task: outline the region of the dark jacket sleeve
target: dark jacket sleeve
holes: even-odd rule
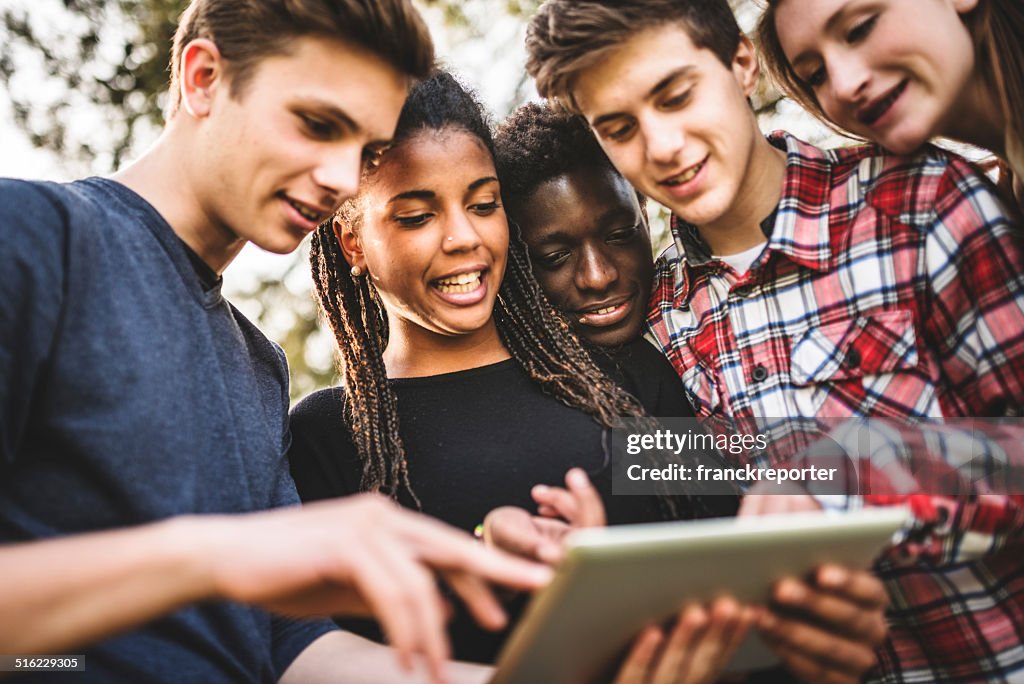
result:
[[[58,333],[66,289],[68,226],[66,210],[53,194],[44,190],[41,184],[0,179],[0,261],[4,274],[0,281],[0,466],[10,465],[17,454],[30,418],[30,410],[36,400],[49,355]]]

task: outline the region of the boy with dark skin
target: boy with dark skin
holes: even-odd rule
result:
[[[432,679],[443,678],[445,609],[434,577],[441,574],[486,626],[501,626],[505,619],[487,581],[535,589],[548,578],[547,569],[491,553],[466,536],[370,495],[300,508],[287,468],[287,371],[283,354],[220,295],[221,273],[248,241],[272,252],[287,253],[356,190],[364,154],[390,139],[409,84],[432,69],[433,49],[423,21],[407,1],[253,0],[242,13],[234,1],[194,0],[181,19],[172,58],[171,114],[159,141],[137,161],[111,177],[64,184],[0,181],[0,259],[10,266],[0,288],[0,529],[2,563],[0,649],[9,654],[88,649],[82,681],[345,681],[399,679],[393,653],[407,671],[414,656],[426,659]],[[325,622],[284,620],[264,610],[290,615],[369,614],[381,619],[395,652],[341,634]],[[457,674],[479,678],[487,673],[460,667]]]
[[[527,39],[529,67],[541,93],[584,117],[613,164],[636,188],[672,209],[674,243],[658,263],[648,333],[678,370],[700,416],[714,420],[888,417],[914,421],[941,417],[1019,415],[1024,407],[1024,338],[1022,328],[1024,250],[1018,232],[992,186],[963,160],[929,148],[914,158],[899,158],[871,146],[824,152],[784,134],[763,137],[747,100],[758,82],[757,58],[725,2],[641,0],[633,3],[548,1],[532,20]],[[887,560],[877,570],[901,609],[890,614],[890,637],[878,651],[880,664],[871,675],[885,681],[1002,678],[1024,670],[1019,639],[999,636],[1021,633],[1023,587],[1019,581],[1020,496],[999,496],[968,500],[928,494],[908,498],[922,532],[903,561]],[[756,511],[790,503],[788,497],[747,497]],[[813,663],[830,661],[828,639],[822,639]],[[813,670],[802,668],[803,678],[814,680]],[[806,495],[791,500],[817,505]],[[980,558],[966,549],[985,548]],[[980,546],[962,543],[981,536]]]
[[[641,339],[655,268],[643,197],[614,169],[582,118],[544,105],[528,104],[515,111],[499,128],[496,137],[498,169],[508,214],[518,225],[529,248],[535,274],[546,294],[564,311],[578,333],[596,346],[622,353],[656,351]],[[788,579],[778,585],[775,598],[779,611],[774,620],[768,613],[761,623],[767,632],[797,676],[842,680],[865,670],[873,661],[873,649],[885,632],[882,612],[886,603],[884,588],[870,573],[823,566],[814,583]],[[486,532],[495,544],[524,556],[553,560],[559,556],[561,536],[567,529],[549,518],[556,515],[582,527],[605,524],[603,510],[582,473],[569,473],[566,489],[539,487],[533,492],[544,518],[531,518],[518,509],[500,509],[488,516]],[[821,662],[821,649],[828,648],[834,657],[831,666]],[[862,626],[857,632],[841,629],[852,621]],[[819,669],[809,667],[817,660]]]

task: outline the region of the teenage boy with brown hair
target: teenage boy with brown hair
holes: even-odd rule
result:
[[[413,655],[426,657],[437,680],[445,658],[444,609],[433,575],[440,572],[486,625],[500,626],[504,618],[485,581],[536,588],[548,571],[493,554],[465,536],[371,496],[300,508],[287,465],[287,368],[283,353],[221,296],[221,273],[246,242],[286,254],[356,190],[363,156],[391,138],[409,83],[432,70],[434,52],[425,25],[407,0],[194,0],[182,17],[173,47],[171,113],[159,141],[137,161],[109,178],[91,178],[68,184],[0,180],[0,261],[7,265],[0,289],[0,500],[0,613],[0,651],[7,653],[67,652],[106,638],[86,652],[81,681],[317,681],[358,674],[378,682],[395,674],[389,652],[337,632],[325,621],[296,621],[270,615],[265,608],[289,615],[376,614],[406,667]]]
[[[907,420],[974,415],[1020,415],[1024,402],[1024,255],[1020,236],[990,185],[967,162],[929,147],[912,158],[893,157],[871,146],[824,152],[783,133],[764,138],[748,101],[759,78],[756,56],[724,0],[548,1],[531,21],[527,39],[528,66],[541,94],[584,116],[614,165],[637,189],[672,209],[674,243],[659,261],[648,331],[679,371],[699,415],[715,420],[883,416]],[[971,501],[921,496],[912,501],[921,522],[945,533],[902,548],[922,554],[906,567],[886,560],[877,567],[893,598],[888,638],[872,676],[882,681],[1004,678],[1024,673],[1024,599],[1020,557],[1020,496]],[[966,553],[968,535],[984,535],[984,557],[973,561]],[[832,660],[828,639],[813,660],[820,665]],[[803,678],[814,679],[814,669],[797,668]]]

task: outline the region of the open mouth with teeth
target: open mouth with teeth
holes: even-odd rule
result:
[[[678,175],[662,182],[663,185],[672,186],[677,186],[688,182],[697,176],[707,161],[707,156],[702,161],[688,168]]]
[[[866,125],[872,125],[880,119],[890,108],[904,91],[908,84],[908,80],[906,78],[890,91],[888,95],[860,113],[859,117],[862,123]]]
[[[578,323],[582,325],[594,327],[605,327],[618,324],[621,321],[629,314],[632,308],[632,296],[613,304],[603,305],[599,307],[578,311]]]
[[[476,290],[481,286],[482,282],[483,271],[478,270],[459,274],[439,279],[432,282],[432,286],[444,294],[463,294],[472,292]]]
[[[283,194],[279,196],[290,205],[301,216],[305,219],[313,223],[319,224],[327,217],[327,213],[319,211],[309,206],[294,200]]]

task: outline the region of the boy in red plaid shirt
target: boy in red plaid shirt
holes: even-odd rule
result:
[[[549,0],[532,20],[527,38],[528,66],[541,94],[584,116],[612,162],[637,189],[673,210],[673,244],[659,259],[648,332],[678,370],[700,416],[723,421],[880,417],[913,421],[969,416],[1019,416],[1024,408],[1024,242],[992,186],[965,161],[931,147],[912,157],[895,157],[871,146],[825,152],[783,133],[764,138],[747,99],[758,84],[757,58],[724,0],[616,2]],[[912,477],[903,490],[915,496],[845,498],[847,505],[908,500],[930,534],[900,547],[906,556],[883,559],[877,569],[891,593],[890,638],[879,651],[874,681],[1024,681],[1024,558],[1022,496],[1011,494],[945,498]],[[1013,456],[994,442],[985,446],[993,462],[1014,465]],[[902,450],[929,439],[897,431]],[[813,680],[814,664],[794,670]],[[831,656],[821,652],[819,672]]]

